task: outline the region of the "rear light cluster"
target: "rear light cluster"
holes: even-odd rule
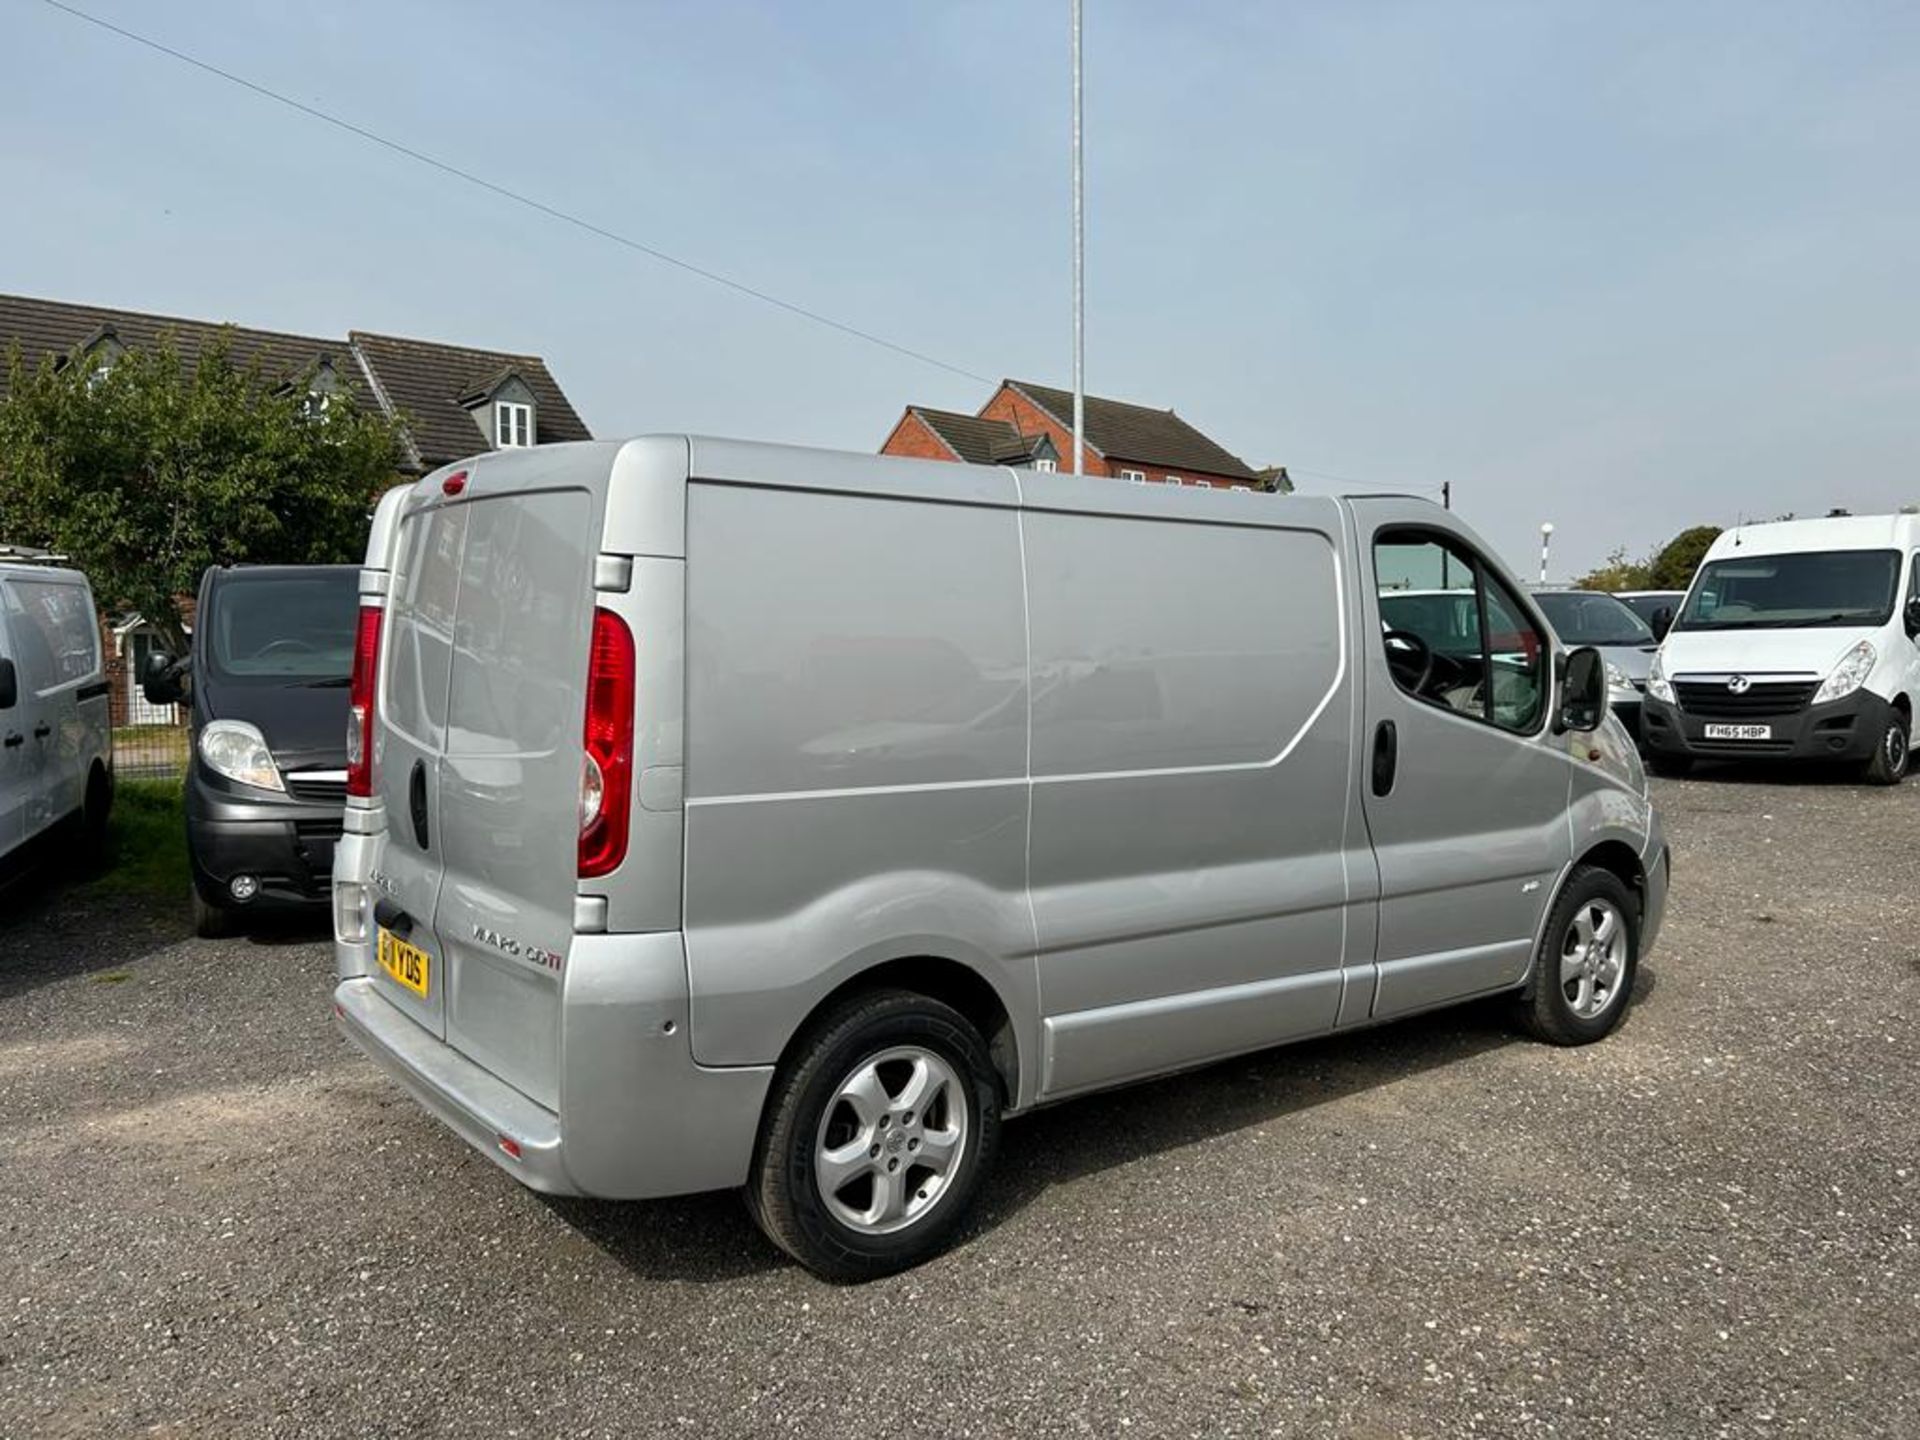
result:
[[[587,686],[579,812],[578,875],[583,879],[604,876],[619,868],[627,852],[631,806],[636,687],[636,657],[633,636],[625,621],[607,609],[596,609],[593,619]]]
[[[364,605],[359,609],[350,682],[350,704],[346,742],[348,765],[346,791],[349,796],[370,797],[372,793],[372,760],[376,679],[383,610],[379,606]]]

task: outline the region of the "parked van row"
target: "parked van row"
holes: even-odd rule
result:
[[[1559,1045],[1596,1041],[1618,1025],[1663,913],[1670,859],[1633,745],[1608,714],[1605,661],[1557,642],[1536,601],[1453,516],[1420,500],[1240,495],[681,437],[488,454],[391,492],[379,503],[360,580],[347,718],[345,827],[334,858],[335,1012],[346,1034],[454,1131],[522,1183],[549,1193],[632,1198],[736,1187],[773,1240],[820,1274],[853,1279],[909,1265],[945,1244],[986,1179],[1005,1118],[1102,1088],[1476,997],[1505,994],[1532,1033]],[[1392,596],[1459,589],[1466,601],[1404,612]]]

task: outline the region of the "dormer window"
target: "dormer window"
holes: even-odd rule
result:
[[[533,445],[533,413],[531,404],[509,401],[498,401],[495,406],[495,446],[500,449],[529,447]]]

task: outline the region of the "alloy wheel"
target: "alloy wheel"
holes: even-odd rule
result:
[[[1572,1014],[1582,1019],[1594,1019],[1617,1002],[1626,969],[1626,925],[1620,912],[1606,899],[1597,898],[1584,903],[1575,914],[1562,941],[1560,959],[1560,985]]]
[[[969,1141],[970,1102],[967,1088],[952,1065],[932,1050],[918,1046],[897,1046],[864,1059],[838,1084],[822,1115],[815,1142],[814,1173],[818,1191],[829,1212],[843,1225],[865,1234],[888,1234],[913,1225],[941,1201],[957,1172]]]

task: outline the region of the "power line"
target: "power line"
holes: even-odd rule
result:
[[[414,161],[578,229],[804,319],[928,365],[987,385],[992,379],[715,272],[502,185],[175,48],[57,0],[43,0],[51,8]]]

